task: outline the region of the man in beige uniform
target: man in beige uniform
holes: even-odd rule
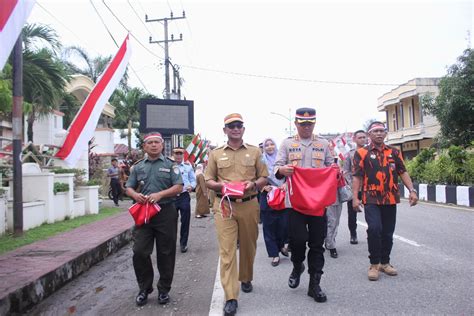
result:
[[[308,272],[310,276],[310,280],[307,294],[317,302],[324,302],[328,299],[320,287],[320,281],[324,265],[324,251],[323,244],[326,236],[327,226],[326,213],[322,216],[313,216],[304,214],[292,209],[287,197],[286,202],[290,208],[289,217],[289,237],[293,267],[288,282],[289,288],[295,288],[299,286],[301,275],[305,268],[303,263],[305,259],[307,244],[309,248],[308,255]],[[280,179],[291,176],[294,171],[294,166],[306,168],[321,168],[329,166],[333,163],[334,159],[328,147],[328,141],[313,134],[316,120],[316,111],[312,108],[300,108],[296,110],[295,123],[298,132],[296,136],[284,140],[279,149],[275,166],[275,176]]]
[[[240,281],[242,290],[247,293],[252,291],[253,265],[256,252],[256,243],[258,235],[259,207],[257,196],[257,191],[266,185],[267,169],[262,160],[262,155],[258,147],[244,143],[242,137],[245,130],[241,114],[234,113],[226,116],[224,120],[224,132],[228,138],[227,144],[217,148],[211,152],[205,174],[206,184],[208,188],[217,192],[217,197],[214,203],[213,208],[219,245],[220,261],[220,276],[226,299],[224,310],[224,315],[235,315],[238,306],[237,301],[239,293],[239,286],[238,281]],[[220,204],[222,198],[221,191],[225,182],[245,182],[245,195],[241,198],[230,198],[230,203],[224,202],[231,211],[230,214],[223,215]],[[239,268],[237,268],[237,241],[239,241]]]

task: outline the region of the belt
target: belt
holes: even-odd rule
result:
[[[177,197],[188,195],[189,195],[189,192],[185,191],[187,192],[183,192],[179,194],[177,194]]]
[[[245,198],[235,198],[229,197],[230,201],[234,202],[241,203],[252,200],[253,199],[257,197],[257,195],[253,195]],[[217,194],[217,197],[222,198],[223,196],[221,194]]]

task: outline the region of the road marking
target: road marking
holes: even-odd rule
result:
[[[416,242],[398,235],[394,234],[393,237],[394,238],[411,245],[417,247],[419,247],[423,245],[419,244]],[[360,226],[368,227],[366,223],[365,222],[357,221],[357,224],[362,225]]]
[[[217,315],[221,316],[223,314],[224,300],[224,292],[221,284],[220,275],[220,258],[219,256],[215,280],[212,298],[209,311],[209,315],[214,316],[218,316]]]

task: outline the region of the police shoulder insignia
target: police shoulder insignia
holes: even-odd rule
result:
[[[172,168],[174,173],[176,174],[180,174],[180,171],[178,166],[176,165],[175,164]]]
[[[300,146],[300,144],[298,143],[293,143],[292,142],[291,147],[295,148]]]

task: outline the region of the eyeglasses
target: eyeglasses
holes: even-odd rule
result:
[[[183,155],[183,152],[179,151],[180,152],[173,152],[174,155]]]
[[[239,129],[243,128],[243,123],[237,122],[239,123],[231,123],[226,125],[227,128],[230,129],[238,128]]]

